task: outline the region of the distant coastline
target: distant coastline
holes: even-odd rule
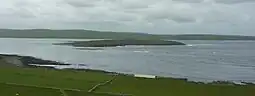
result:
[[[40,29],[0,29],[0,38],[57,38],[62,39],[60,38],[69,39],[148,39],[153,40],[157,39],[170,40],[255,40],[255,36],[250,36],[230,35],[223,35],[205,34],[187,34],[173,35],[165,34],[161,35],[155,34],[137,33],[131,32],[114,32],[104,31],[84,30],[60,30]]]

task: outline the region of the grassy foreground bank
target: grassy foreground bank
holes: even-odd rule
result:
[[[248,85],[244,86],[238,85],[216,84],[207,84],[187,82],[188,81],[168,78],[147,79],[143,78],[137,78],[129,76],[119,75],[115,75],[107,73],[92,71],[86,71],[64,70],[45,69],[39,68],[23,68],[14,67],[10,68],[0,68],[0,96],[126,96],[121,94],[125,94],[128,96],[191,96],[255,96],[255,85]]]

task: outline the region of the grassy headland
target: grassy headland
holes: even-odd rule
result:
[[[58,45],[69,45],[77,47],[113,47],[118,46],[135,45],[185,45],[185,44],[181,42],[173,41],[157,40],[137,40],[131,39],[127,39],[125,40],[103,40],[87,41],[77,41],[66,43],[61,43]]]

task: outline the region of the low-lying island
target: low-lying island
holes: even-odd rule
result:
[[[125,39],[121,40],[101,40],[85,41],[76,41],[64,43],[57,43],[57,45],[70,45],[76,47],[114,47],[119,46],[136,45],[155,45],[159,46],[176,45],[185,45],[184,43],[176,41],[172,41],[160,40],[146,40],[130,39]]]

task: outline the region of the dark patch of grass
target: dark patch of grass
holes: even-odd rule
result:
[[[27,86],[11,84],[8,84],[0,83],[0,95],[3,96],[64,96],[62,92],[58,89],[45,88],[41,87]],[[62,91],[68,96],[117,96],[115,95],[104,94],[100,93],[102,94],[94,93],[89,93],[86,91],[77,91],[67,90]]]
[[[110,94],[103,94],[103,93],[89,93],[87,91],[65,91],[68,96],[116,96],[116,95],[110,95]],[[118,95],[117,95],[118,96]]]
[[[101,87],[96,91],[101,92],[108,92],[121,93],[132,94],[135,96],[255,96],[255,86],[245,86],[237,85],[233,86],[223,85],[225,84],[219,85],[205,84],[192,82],[188,82],[185,80],[179,80],[168,78],[149,79],[143,78],[138,78],[123,76],[118,76],[112,83],[105,86]]]
[[[44,88],[28,87],[23,86],[11,85],[0,83],[0,96],[63,96],[62,93],[58,90]]]
[[[84,90],[88,90],[97,84],[105,81],[112,78],[112,76],[104,74],[93,72],[80,72],[76,71],[60,70],[43,69],[21,68],[1,68],[0,73],[1,79],[0,77],[0,82],[6,82],[22,84],[34,85],[41,86],[57,87],[62,88],[70,88]]]

